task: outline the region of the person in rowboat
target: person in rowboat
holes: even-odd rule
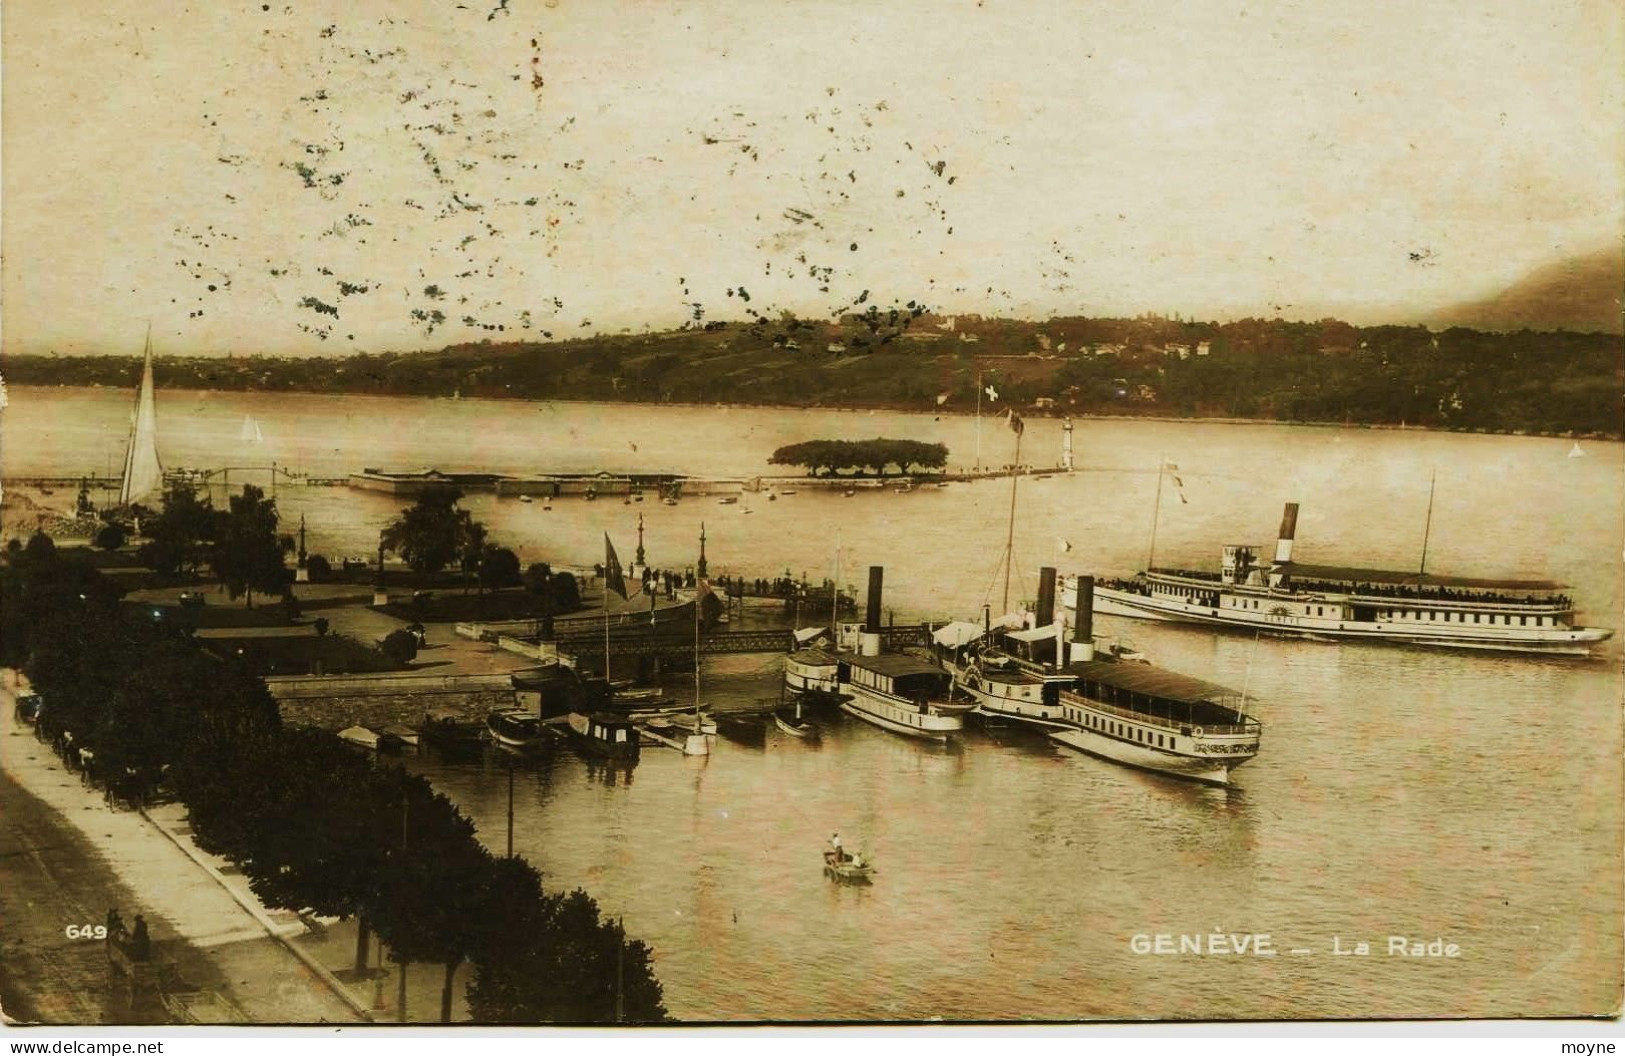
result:
[[[833,833],[830,840],[831,850],[828,854],[834,864],[840,864],[846,860],[846,856],[843,851],[838,833]]]

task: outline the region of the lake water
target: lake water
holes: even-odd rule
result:
[[[631,773],[601,770],[565,751],[518,775],[515,844],[557,887],[584,886],[653,948],[671,1012],[695,1020],[1006,1019],[1557,1015],[1608,1011],[1618,1002],[1621,949],[1621,660],[1618,640],[1589,662],[1248,638],[1102,617],[1099,631],[1128,638],[1161,666],[1242,688],[1266,727],[1262,751],[1226,791],[1189,785],[1019,738],[1001,742],[974,734],[949,749],[912,743],[850,720],[830,720],[817,744],[770,734],[759,749],[722,739],[709,760],[650,749]],[[1182,490],[1165,481],[1156,536],[1157,562],[1215,567],[1221,543],[1272,541],[1283,501],[1301,503],[1296,552],[1314,562],[1413,567],[1420,555],[1431,474],[1438,474],[1427,562],[1431,571],[1565,580],[1591,623],[1618,627],[1625,602],[1625,447],[1532,438],[1240,425],[1087,420],[1076,422],[1077,474],[1019,483],[1011,606],[1032,596],[1039,566],[1122,575],[1145,565],[1161,459],[1178,464]],[[948,443],[953,465],[971,463],[978,430],[970,418],[905,414],[177,392],[159,394],[160,449],[167,467],[284,464],[323,476],[371,466],[532,472],[603,469],[755,476],[777,445],[815,437],[903,437]],[[976,616],[984,602],[1001,608],[1010,481],[989,481],[906,493],[746,495],[738,505],[556,501],[552,508],[477,495],[465,503],[526,561],[592,564],[607,531],[626,560],[642,513],[651,564],[692,565],[702,520],[714,571],[826,577],[840,539],[843,582],[861,583],[866,564],[886,566],[886,605],[900,621]],[[130,394],[105,390],[12,388],[0,465],[7,476],[79,473],[120,464]],[[368,554],[399,501],[341,488],[279,488],[284,523],[306,516],[313,552]],[[415,761],[474,818],[491,847],[504,846],[507,782],[502,770]],[[775,657],[727,657],[706,665],[704,694],[722,711],[777,693]],[[1278,957],[1136,954],[1135,934],[1212,934],[1269,933]],[[822,877],[818,853],[832,830],[873,855],[880,871],[872,888],[837,887]],[[1020,460],[1045,465],[1059,460],[1060,422],[1029,419]],[[1387,955],[1390,934],[1457,944],[1459,957],[1420,961]],[[980,427],[983,462],[1014,462],[1014,434],[990,418]],[[1372,944],[1369,957],[1333,955],[1333,939]],[[264,444],[238,440],[244,416],[260,421]]]

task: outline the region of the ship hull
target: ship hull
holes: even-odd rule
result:
[[[1049,737],[1056,742],[1084,753],[1135,768],[1218,786],[1228,786],[1230,771],[1247,759],[1217,759],[1189,756],[1123,741],[1083,728],[1051,730]]]
[[[856,717],[886,730],[919,739],[942,741],[964,729],[962,715],[942,715],[919,712],[915,705],[897,703],[863,688],[849,686],[851,697],[840,705],[842,709]]]
[[[1227,611],[1097,586],[1094,591],[1094,614],[1217,627],[1276,636],[1326,640],[1374,642],[1426,647],[1566,656],[1589,656],[1594,645],[1609,638],[1613,632],[1598,628],[1555,629],[1545,633],[1520,635],[1488,628],[1474,635],[1464,626],[1461,632],[1444,632],[1390,622],[1373,622],[1368,626],[1353,626],[1350,621],[1242,611]],[[1075,610],[1075,602],[1068,591],[1067,607]]]

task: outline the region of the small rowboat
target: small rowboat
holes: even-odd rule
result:
[[[825,850],[824,855],[824,872],[827,877],[841,883],[869,884],[876,870],[871,862],[859,851],[849,855],[832,850]]]
[[[775,724],[781,731],[793,737],[805,739],[817,735],[817,727],[802,715],[799,701],[796,704],[775,709],[773,716]]]

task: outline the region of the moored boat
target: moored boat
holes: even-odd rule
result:
[[[337,736],[345,742],[364,749],[387,753],[400,751],[402,744],[400,738],[386,732],[374,731],[362,725],[353,725],[338,732]]]
[[[419,728],[419,742],[443,754],[475,755],[484,750],[485,739],[485,725],[475,720],[466,719],[457,710],[441,708],[426,712]]]
[[[803,712],[803,706],[800,697],[773,710],[774,724],[787,735],[800,739],[816,737],[818,731],[816,726]]]
[[[1417,572],[1308,564],[1292,559],[1298,504],[1287,503],[1273,561],[1261,562],[1257,546],[1224,545],[1219,572],[1150,568],[1129,580],[1105,580],[1095,589],[1093,613],[1240,629],[1275,635],[1512,652],[1583,655],[1614,634],[1611,629],[1576,625],[1576,608],[1565,587],[1550,581],[1469,578]],[[1075,587],[1070,583],[1063,592],[1066,608],[1076,610]]]
[[[603,712],[587,715],[572,712],[568,717],[567,726],[573,744],[593,754],[622,761],[636,761],[640,751],[640,734],[632,722],[622,716]]]
[[[1130,766],[1218,785],[1228,785],[1231,770],[1257,756],[1263,726],[1244,712],[1242,695],[1234,690],[1148,665],[1109,659],[1089,659],[1068,666],[1076,685],[1057,694],[1064,726],[1048,732],[1051,739],[1078,750]]]
[[[403,725],[390,725],[382,728],[380,732],[381,736],[393,737],[403,745],[415,748],[419,746],[420,740],[420,735],[418,730]]]
[[[541,741],[541,717],[537,714],[524,709],[510,708],[492,711],[487,718],[487,730],[492,740],[502,748],[517,751],[533,750]]]
[[[836,652],[815,645],[799,649],[786,655],[784,670],[784,685],[787,693],[813,704],[840,704],[847,694],[842,691],[840,675],[841,661]]]

